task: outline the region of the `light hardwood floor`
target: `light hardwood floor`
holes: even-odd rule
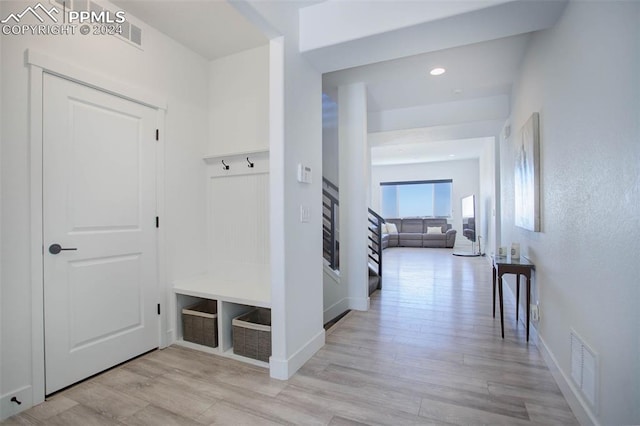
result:
[[[328,332],[325,346],[296,374],[287,382],[270,379],[267,370],[224,358],[174,346],[151,353],[55,395],[44,403],[8,420],[6,424],[92,425],[189,425],[216,424],[243,425],[296,424],[303,425],[350,425],[373,424],[402,425],[452,424],[469,425],[571,425],[577,422],[534,344],[525,342],[524,324],[515,322],[515,307],[505,300],[505,339],[500,338],[500,322],[491,315],[491,268],[486,258],[464,258],[452,256],[449,249],[396,249],[385,250],[384,289],[372,294],[370,311],[350,313]]]

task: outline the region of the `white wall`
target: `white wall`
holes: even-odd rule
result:
[[[349,309],[348,286],[341,283],[341,277],[333,271],[326,265],[323,272],[323,304],[324,308],[323,319],[323,323],[326,323],[335,318]]]
[[[569,334],[573,328],[599,356],[598,387],[599,403],[591,412],[596,421],[603,425],[640,424],[640,308],[640,261],[640,126],[640,2],[606,2],[571,2],[556,27],[535,35],[523,62],[521,75],[513,91],[511,122],[512,137],[501,144],[502,208],[502,243],[520,242],[522,250],[536,265],[533,300],[539,300],[541,318],[538,329],[542,344],[551,354],[565,378],[571,377]],[[514,227],[513,171],[514,167],[513,143],[518,131],[533,112],[540,112],[541,198],[542,231],[537,234]]]
[[[1,384],[4,382],[3,377],[3,367],[2,369],[4,354],[2,349],[3,341],[3,332],[4,328],[3,324],[7,324],[9,319],[5,316],[3,307],[3,275],[2,271],[3,259],[1,244],[3,234],[2,229],[2,213],[4,201],[2,195],[2,174],[0,169],[0,399],[4,394],[4,390]],[[4,125],[3,104],[2,100],[4,94],[3,83],[4,66],[2,50],[3,52],[3,44],[0,39],[0,168],[2,164],[2,149],[4,137]],[[4,412],[0,404],[0,420],[7,416]],[[2,5],[0,3],[0,15],[4,16]]]
[[[166,234],[166,281],[205,272],[204,200],[203,156],[207,139],[208,95],[208,77],[206,61],[150,27],[143,25],[144,51],[111,36],[0,36],[2,68],[2,162],[1,166],[2,198],[1,246],[2,250],[1,303],[2,323],[0,395],[4,398],[21,389],[29,389],[34,379],[31,374],[32,345],[32,305],[30,255],[30,173],[29,162],[28,71],[24,59],[25,49],[35,49],[55,58],[130,85],[138,87],[168,99],[165,136],[165,217],[160,220]],[[25,2],[0,2],[0,15],[21,11],[25,6]],[[0,417],[12,414],[4,410]],[[36,401],[44,395],[33,395]],[[29,408],[26,402],[19,409]]]
[[[322,135],[322,173],[325,178],[336,185],[338,185],[339,179],[339,154],[338,131],[338,106],[334,99],[328,96],[323,96],[323,112]]]
[[[270,290],[270,238],[268,153],[255,151],[268,151],[270,142],[269,133],[270,50],[267,44],[214,60],[209,63],[209,136],[207,153],[211,155],[230,154],[224,159],[231,168],[227,173],[221,170],[220,158],[207,167],[208,225],[209,241],[208,258],[209,276],[224,281],[240,281],[251,287]],[[245,157],[254,163],[254,168],[249,169]],[[238,193],[246,193],[248,197],[236,198]],[[221,200],[234,200],[229,202],[218,202]],[[238,153],[247,155],[230,156]]]
[[[321,76],[298,52],[298,5],[292,2],[271,2],[251,1],[242,5],[246,17],[266,29],[283,35],[278,40],[283,56],[278,66],[283,73],[283,90],[279,93],[280,101],[271,93],[271,116],[270,126],[281,126],[282,136],[278,142],[275,134],[279,129],[272,129],[272,136],[270,157],[272,214],[279,213],[278,218],[272,217],[271,237],[272,241],[272,331],[273,354],[270,360],[272,378],[287,379],[324,344],[321,200],[322,146]],[[311,184],[297,183],[296,170],[300,162],[313,169],[313,180]],[[300,205],[310,207],[310,221],[305,223],[300,222]],[[275,106],[282,109],[282,117],[273,116]],[[274,246],[281,249],[274,253]]]
[[[339,185],[339,169],[340,159],[339,150],[338,113],[337,94],[323,94],[322,141],[322,171],[323,177],[336,185]],[[323,323],[326,323],[349,309],[348,289],[347,285],[341,284],[340,276],[329,268],[325,266],[323,276],[323,304],[324,310]],[[329,193],[335,193],[331,189]],[[339,224],[339,218],[335,220]]]
[[[210,81],[209,92],[211,101],[209,119],[210,137],[208,147],[209,154],[221,154],[269,149],[269,117],[269,46],[265,45],[218,59],[210,62]]]
[[[470,249],[471,242],[462,235],[461,198],[472,194],[476,194],[476,212],[479,213],[478,205],[480,187],[479,186],[479,161],[475,159],[466,160],[385,166],[373,166],[371,170],[371,181],[372,205],[374,210],[380,211],[380,182],[451,179],[453,180],[452,191],[452,204],[453,216],[448,221],[457,232],[455,246]],[[478,213],[477,221],[483,220]]]
[[[483,237],[481,251],[489,255],[496,252],[496,242],[498,238],[498,221],[499,215],[497,197],[499,193],[498,180],[496,176],[498,172],[497,168],[496,151],[497,144],[495,139],[485,142],[484,148],[479,160],[479,195],[476,208],[479,209],[481,220],[477,222],[479,227],[477,231]]]

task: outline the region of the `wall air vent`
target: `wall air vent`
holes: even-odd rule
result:
[[[103,11],[104,9],[103,7],[91,1],[90,3],[89,1],[89,10],[93,12],[99,13]]]
[[[125,13],[126,19],[125,21],[119,24],[119,33],[114,34],[114,36],[138,47],[142,47],[142,28],[134,24],[130,20],[131,16]],[[93,11],[97,13],[104,11],[110,11],[93,0],[73,0],[74,4],[76,2],[83,1],[89,11]],[[118,9],[109,12],[110,16],[114,16]]]
[[[142,29],[139,27],[135,25],[131,24],[130,36],[129,40],[133,43],[139,46],[143,45],[142,44]]]
[[[93,12],[96,16],[100,16],[103,11],[107,13],[110,16],[115,16],[115,13],[118,9],[111,11],[101,5],[97,2],[92,0],[49,0],[49,3],[55,6],[60,7],[67,11],[73,10],[78,12],[83,11]],[[130,15],[125,14],[126,20],[120,24],[119,33],[113,34],[116,37],[140,48],[142,47],[142,29],[140,26],[133,24],[130,20]],[[112,35],[107,28],[106,28],[107,33]]]
[[[593,410],[597,414],[598,362],[598,358],[594,351],[584,343],[583,339],[572,329],[570,335],[571,376],[573,381]]]
[[[85,11],[89,10],[88,7],[88,0],[73,0],[72,4],[73,8],[73,10],[78,11]],[[67,2],[67,4],[71,3],[72,2]]]

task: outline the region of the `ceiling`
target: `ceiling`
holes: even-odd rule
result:
[[[508,107],[500,108],[497,115],[490,116],[494,121],[492,127],[483,126],[482,132],[470,135],[467,127],[457,126],[465,130],[464,135],[450,124],[465,120],[471,122],[485,120],[487,112],[483,105],[494,104],[496,99],[503,99],[502,104],[507,105],[513,83],[517,77],[522,60],[532,34],[528,33],[371,64],[325,74],[323,78],[323,91],[334,94],[338,86],[365,81],[367,88],[367,101],[371,129],[374,121],[394,110],[399,111],[415,109],[417,115],[423,114],[424,127],[387,131],[375,131],[369,134],[369,142],[372,147],[372,165],[402,164],[479,158],[484,149],[487,133],[496,135],[508,116]],[[437,66],[447,69],[444,75],[430,76],[429,71]],[[433,127],[441,127],[446,122],[449,126],[446,132],[434,132]]]
[[[482,110],[483,103],[504,97],[503,105],[507,105],[512,85],[516,78],[531,34],[522,34],[489,41],[426,53],[325,74],[323,78],[323,90],[330,93],[341,85],[364,81],[367,86],[367,101],[371,127],[374,118],[389,111],[415,108],[426,116],[423,120],[429,127],[438,126],[438,119],[449,124],[462,120],[477,121],[486,116],[486,110]],[[479,158],[485,146],[486,132],[470,136],[467,130],[464,135],[451,128],[446,132],[435,132],[422,128],[369,133],[369,142],[372,147],[372,165],[402,164]],[[508,108],[502,108],[502,115],[494,115],[495,122],[489,132],[496,135],[508,116]],[[439,76],[430,76],[429,71],[436,67],[446,68],[446,73]],[[470,105],[479,106],[479,111],[469,112]]]
[[[323,74],[323,92],[332,94],[338,86],[355,82],[366,82],[367,90],[370,125],[375,121],[374,131],[369,137],[376,149],[372,155],[380,162],[438,161],[479,156],[480,140],[489,135],[496,135],[509,114],[508,100],[532,31],[552,24],[562,10],[558,2],[534,2],[510,0],[501,7],[487,8],[475,13],[455,17],[343,44],[305,52],[305,56],[319,69],[338,69],[334,63],[344,62],[353,57],[362,65]],[[111,0],[118,6],[209,60],[266,44],[268,38],[241,15],[231,2],[219,0]],[[383,128],[390,110],[397,118],[413,114],[414,121],[409,124],[396,124],[396,128]],[[295,8],[323,4],[318,0],[293,2]],[[446,68],[446,74],[435,77],[429,75],[429,70],[436,66]],[[416,54],[398,58],[399,52],[408,52],[404,44],[411,45]],[[269,2],[275,8],[292,2]],[[419,124],[421,118],[432,119],[426,124]],[[535,16],[536,9],[542,9],[541,16]]]
[[[530,34],[523,34],[505,38],[397,59],[325,74],[323,78],[323,90],[329,91],[341,85],[364,81],[367,85],[368,107],[369,112],[381,111],[501,95],[509,95],[511,86],[517,74]],[[430,76],[429,71],[436,67],[446,67],[446,73],[439,76]]]
[[[132,15],[182,44],[207,59],[212,60],[245,50],[267,44],[268,40],[258,29],[251,24],[232,6],[227,1],[204,0],[112,0],[110,1]]]
[[[406,131],[371,134],[369,139],[373,144],[371,151],[371,164],[375,166],[420,163],[463,160],[468,159],[476,159],[480,157],[487,144],[492,142],[494,138],[475,138],[435,141],[429,140],[428,136],[424,135],[424,129],[412,129]],[[385,145],[381,139],[395,139],[397,143]]]
[[[467,158],[479,158],[488,141],[498,136],[509,117],[511,90],[519,75],[521,64],[533,33],[553,26],[563,12],[566,3],[561,0],[553,1],[510,0],[476,2],[479,8],[419,22],[411,16],[403,15],[412,23],[407,27],[399,27],[384,34],[374,34],[305,52],[305,56],[318,67],[330,71],[323,75],[323,91],[335,100],[338,86],[362,82],[367,86],[368,137],[374,165],[440,161]],[[397,7],[406,11],[415,10],[425,18],[432,7],[419,11],[415,5],[398,2]],[[430,76],[429,71],[436,67],[446,68],[446,72],[439,76]],[[433,0],[433,8],[452,5]],[[381,14],[371,13],[374,18],[385,19]],[[372,2],[369,8],[375,9],[378,3]],[[397,11],[386,9],[393,16]],[[366,14],[366,6],[359,11]]]

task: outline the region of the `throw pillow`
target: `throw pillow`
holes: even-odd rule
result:
[[[434,227],[427,226],[427,234],[442,234],[442,229],[440,226]]]
[[[396,224],[392,223],[387,223],[387,230],[389,234],[398,234],[398,230],[397,229]]]
[[[381,232],[382,234],[386,234],[390,233],[388,231],[387,225],[386,223],[382,223],[381,226]]]

